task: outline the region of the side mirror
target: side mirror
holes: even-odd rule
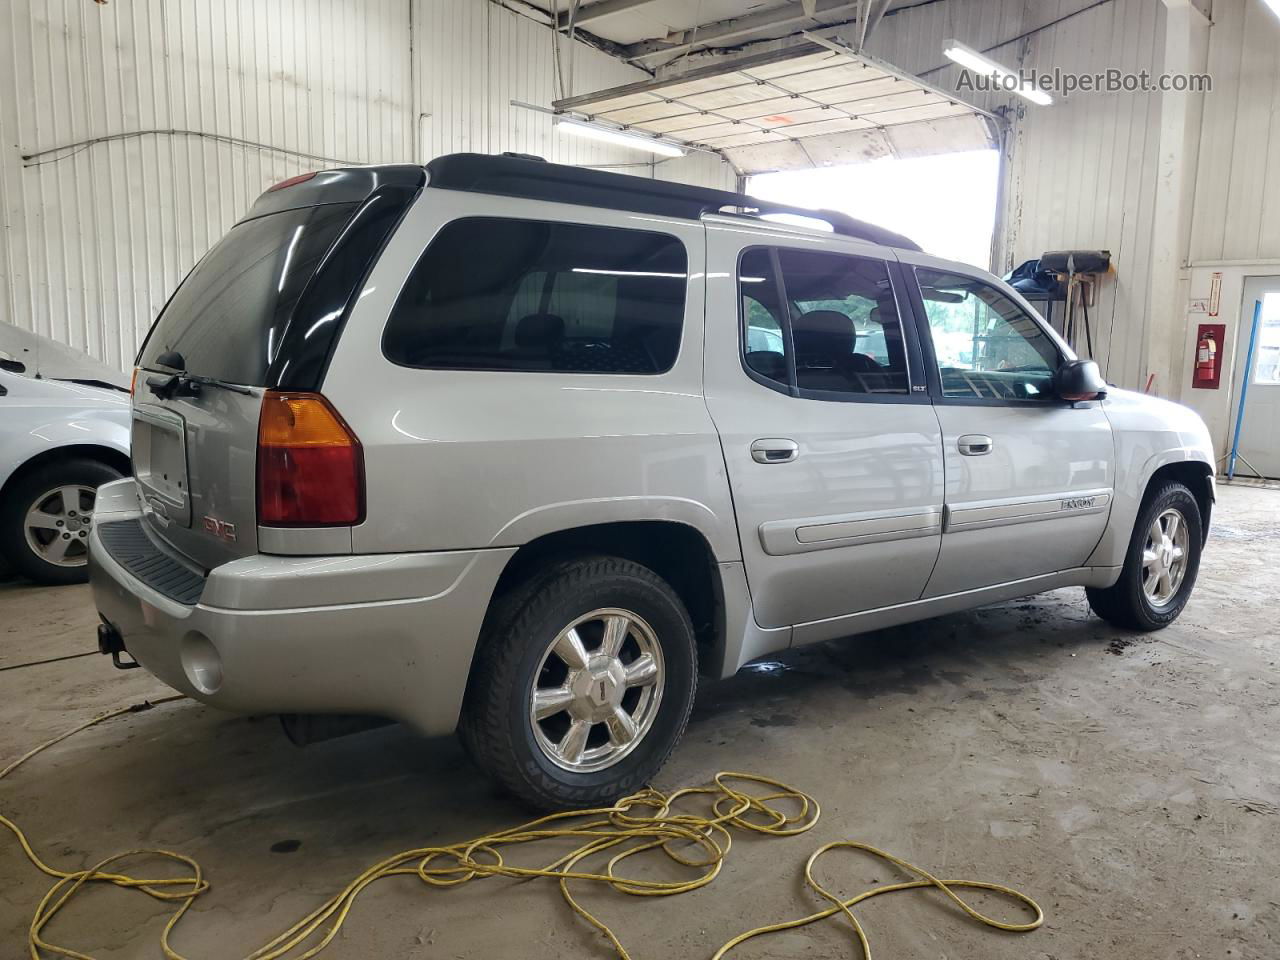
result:
[[[1054,389],[1057,396],[1068,402],[1075,402],[1104,399],[1107,393],[1107,386],[1095,361],[1078,359],[1064,363],[1057,371],[1054,377]]]

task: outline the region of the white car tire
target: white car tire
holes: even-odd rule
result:
[[[46,462],[22,473],[9,484],[0,507],[0,550],[16,572],[40,584],[59,585],[85,582],[88,577],[87,554],[95,492],[98,486],[120,478],[121,474],[111,466],[94,459],[78,456]]]

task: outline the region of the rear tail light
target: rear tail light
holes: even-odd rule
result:
[[[259,425],[257,460],[257,511],[259,524],[279,526],[316,526],[353,525],[362,521],[364,510],[363,454],[358,439],[324,397],[316,393],[291,393],[268,391],[264,396]]]
[[[132,373],[130,386],[129,390],[130,396],[134,396],[136,389],[136,383],[138,378],[139,368],[134,366]]]

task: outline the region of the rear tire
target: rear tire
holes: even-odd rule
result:
[[[1091,609],[1099,616],[1118,627],[1147,632],[1162,629],[1177,619],[1189,599],[1197,577],[1203,541],[1202,520],[1197,501],[1189,489],[1181,483],[1171,482],[1156,489],[1145,498],[1137,518],[1120,577],[1112,587],[1085,589]]]
[[[600,556],[558,561],[497,599],[485,621],[459,726],[460,739],[478,766],[522,800],[543,810],[603,806],[642,787],[661,767],[684,732],[692,706],[697,680],[696,643],[689,616],[677,593],[651,569],[627,560]]]
[[[85,582],[88,578],[87,559],[88,536],[97,486],[121,478],[119,472],[102,462],[82,457],[70,457],[42,465],[20,476],[10,485],[0,506],[0,550],[15,571],[40,584],[61,585]]]

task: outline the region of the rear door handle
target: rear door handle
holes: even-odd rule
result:
[[[991,436],[973,434],[960,436],[957,441],[957,446],[960,453],[966,456],[978,456],[990,454],[994,445]]]
[[[784,463],[794,461],[798,455],[798,444],[794,441],[783,438],[762,438],[753,442],[750,448],[752,457],[757,463],[766,464]]]

